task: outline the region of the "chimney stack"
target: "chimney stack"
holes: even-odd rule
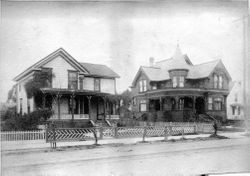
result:
[[[149,66],[152,67],[154,66],[154,59],[155,58],[151,57],[149,59]]]

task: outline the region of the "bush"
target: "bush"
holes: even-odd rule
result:
[[[37,125],[40,125],[45,123],[46,121],[51,115],[52,114],[50,110],[38,110],[28,114],[26,114],[21,117],[21,116],[11,114],[2,124],[2,130],[6,131],[10,131],[15,130],[13,131],[22,130],[37,130]]]

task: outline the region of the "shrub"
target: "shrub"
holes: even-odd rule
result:
[[[6,131],[10,131],[15,130],[13,131],[20,130],[37,130],[37,125],[40,125],[45,123],[46,121],[51,115],[52,114],[50,110],[44,109],[46,110],[38,110],[33,112],[29,114],[24,114],[21,118],[21,116],[11,114],[3,124],[2,122],[2,130]]]

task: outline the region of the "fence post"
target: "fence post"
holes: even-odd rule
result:
[[[165,130],[164,131],[165,135],[164,133],[165,137],[165,141],[169,140],[168,139],[168,127],[169,126],[165,125]]]
[[[96,131],[96,127],[94,127],[93,134],[94,132],[95,144],[96,146],[98,143],[98,139]]]
[[[115,127],[114,131],[115,129],[115,138],[118,138],[118,127]]]
[[[53,122],[52,127],[53,138],[52,143],[52,148],[56,148],[56,132],[55,125]]]
[[[146,132],[147,134],[147,126],[144,126],[143,135],[143,140],[141,141],[145,142]]]
[[[182,139],[184,139],[184,127],[182,125]]]
[[[194,127],[194,133],[197,134],[198,133],[197,128],[197,124],[195,122]]]
[[[101,125],[100,130],[100,139],[103,139],[103,127]]]
[[[48,126],[46,124],[45,131],[45,138],[47,144],[48,141]]]

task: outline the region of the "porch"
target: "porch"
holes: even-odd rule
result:
[[[196,121],[198,118],[199,114],[201,114],[205,113],[206,109],[206,100],[205,96],[191,96],[186,95],[182,96],[169,96],[153,97],[149,97],[148,100],[148,114],[149,118],[154,121],[157,119],[157,120],[166,121],[172,121],[181,122]]]
[[[84,120],[88,121],[90,120],[94,121],[101,120],[108,120],[119,119],[119,111],[120,100],[114,95],[109,94],[105,93],[90,91],[86,91],[62,89],[46,88],[42,89],[43,95],[43,108],[48,108],[52,110],[52,115],[50,120]]]

